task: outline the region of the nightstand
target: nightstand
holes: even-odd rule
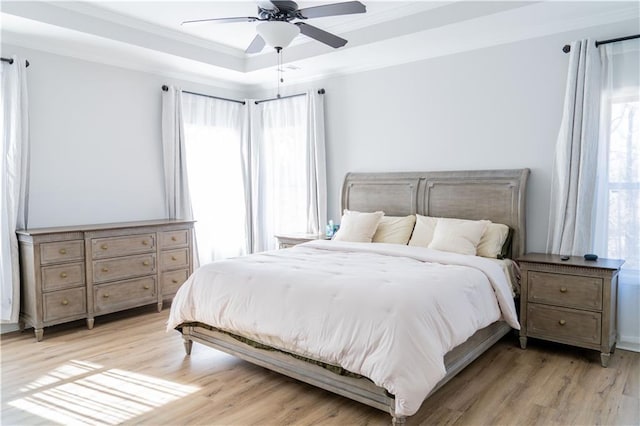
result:
[[[562,261],[558,255],[530,253],[518,259],[520,265],[522,278],[521,286],[520,335],[520,345],[525,350],[528,337],[537,338],[601,351],[601,365],[606,368],[611,353],[615,350],[617,302],[618,273],[624,261],[620,260],[600,258],[596,261],[587,261],[580,257],[571,257],[566,261]]]
[[[278,248],[281,249],[292,247],[296,245],[314,240],[324,240],[329,239],[323,234],[316,234],[294,233],[289,234],[280,234],[275,236],[278,241]]]

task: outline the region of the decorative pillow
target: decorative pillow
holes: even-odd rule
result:
[[[489,223],[484,232],[477,247],[477,255],[482,257],[497,258],[501,255],[503,246],[509,234],[509,227],[503,224]]]
[[[468,255],[476,255],[476,249],[484,232],[490,221],[486,220],[475,221],[444,218],[438,218],[432,241],[428,246],[428,248]]]
[[[373,237],[373,242],[384,243],[393,243],[406,245],[410,239],[416,220],[415,215],[408,215],[410,216],[401,217],[385,216],[381,218],[376,231]]]
[[[438,219],[433,217],[418,215],[416,215],[416,222],[414,230],[408,245],[415,246],[428,247],[432,240]]]
[[[333,239],[337,241],[354,242],[371,242],[380,221],[385,212],[379,211],[372,213],[366,213],[354,211],[350,211],[345,209],[341,220],[340,227]]]

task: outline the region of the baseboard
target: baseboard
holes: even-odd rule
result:
[[[3,334],[17,331],[19,330],[19,326],[17,323],[13,324],[8,323],[6,324],[0,324],[0,334]]]
[[[640,338],[636,336],[619,336],[618,342],[616,346],[620,349],[627,350],[635,352],[640,352]]]

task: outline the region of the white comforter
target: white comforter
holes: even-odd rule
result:
[[[390,244],[374,244],[315,241],[291,248],[211,263],[198,269],[179,290],[172,305],[167,329],[172,329],[184,322],[197,321],[294,353],[335,365],[365,376],[395,395],[396,414],[402,416],[414,415],[430,391],[445,374],[444,354],[465,341],[478,330],[502,318],[515,328],[519,329],[510,287],[500,265],[483,258],[449,253],[423,248]]]

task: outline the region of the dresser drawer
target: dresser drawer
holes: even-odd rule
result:
[[[139,276],[152,274],[156,272],[156,255],[154,254],[139,255],[121,258],[117,258],[93,261],[93,278],[94,282],[102,282]]]
[[[175,269],[180,268],[189,268],[189,248],[184,249],[165,251],[161,253],[161,270],[163,271]]]
[[[94,311],[103,313],[107,311],[113,311],[141,305],[157,301],[157,293],[156,278],[152,276],[100,285],[94,287]]]
[[[71,261],[80,261],[84,259],[84,240],[73,240],[69,241],[43,243],[40,245],[40,249],[41,265]]]
[[[86,290],[83,286],[82,288],[77,288],[46,293],[43,296],[43,320],[46,322],[81,315],[86,313]]]
[[[84,263],[70,263],[59,265],[42,267],[42,290],[45,291],[59,290],[60,289],[80,286],[84,286],[85,282],[85,268]]]
[[[179,230],[177,231],[168,231],[159,233],[159,243],[161,249],[167,249],[187,246],[189,241],[189,230]]]
[[[92,240],[92,259],[98,259],[116,256],[125,256],[143,253],[156,252],[156,247],[155,234],[142,234],[120,237],[98,238]]]
[[[163,272],[161,276],[161,286],[163,295],[172,295],[176,293],[178,289],[187,279],[189,275],[188,269],[182,269],[174,271],[167,272]]]
[[[601,314],[596,312],[583,311],[529,303],[527,311],[527,327],[529,335],[533,337],[539,337],[562,342],[573,343],[600,344],[601,340]]]
[[[582,309],[602,310],[602,300],[603,282],[602,278],[594,277],[570,275],[557,274],[533,271],[528,271],[528,302],[545,303],[559,306],[572,307]]]

